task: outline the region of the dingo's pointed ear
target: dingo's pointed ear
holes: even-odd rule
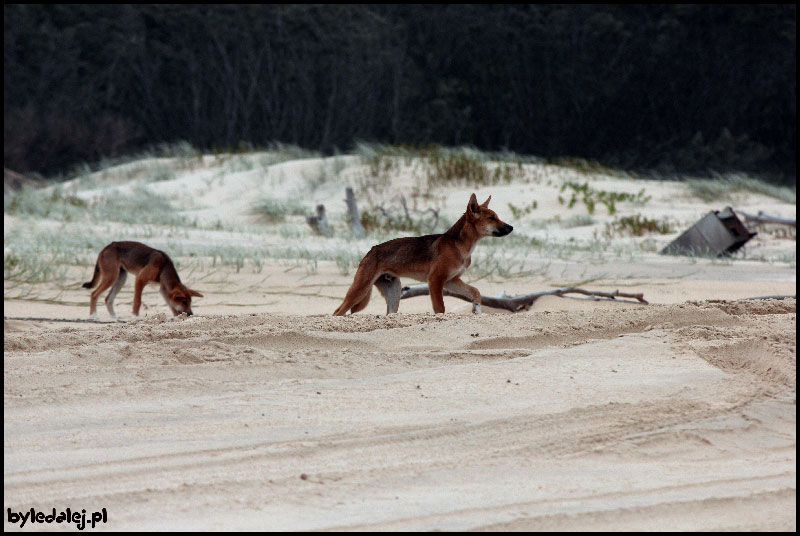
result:
[[[487,208],[489,203],[491,199],[491,195],[490,195],[485,202],[480,205],[481,207],[486,208]]]
[[[474,193],[473,193],[470,198],[468,205],[468,212],[475,213],[476,213],[480,212],[480,208],[478,204],[477,199]]]
[[[203,297],[203,295],[197,291],[187,288],[186,290],[188,291],[189,295],[197,297]]]

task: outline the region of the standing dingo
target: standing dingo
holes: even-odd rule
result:
[[[85,288],[92,288],[100,280],[98,287],[92,292],[90,302],[90,318],[97,319],[96,304],[98,298],[107,288],[112,287],[105,299],[106,306],[110,314],[114,319],[118,318],[113,309],[113,303],[117,294],[124,284],[127,277],[127,271],[136,275],[133,305],[133,314],[138,317],[142,291],[148,283],[159,283],[161,294],[175,316],[181,313],[192,315],[191,304],[191,296],[202,297],[200,293],[188,288],[182,284],[173,263],[167,254],[138,242],[124,241],[122,242],[112,242],[101,251],[98,257],[92,280],[81,285]]]
[[[422,281],[427,281],[432,302],[434,313],[444,313],[443,289],[471,297],[473,305],[473,312],[480,312],[481,295],[477,289],[463,282],[460,277],[471,264],[471,254],[478,240],[486,236],[506,236],[513,230],[512,226],[502,222],[488,206],[491,196],[484,203],[479,205],[474,192],[470,198],[465,214],[445,233],[415,237],[398,238],[374,246],[361,261],[343,303],[334,312],[334,316],[343,316],[348,311],[355,313],[365,308],[370,299],[372,284],[376,285],[387,300],[387,313],[395,312],[401,290],[399,277],[409,277]]]

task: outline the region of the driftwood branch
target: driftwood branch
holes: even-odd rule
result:
[[[602,299],[615,300],[619,298],[632,298],[643,304],[648,304],[641,293],[622,293],[616,290],[612,292],[593,291],[574,287],[566,287],[558,289],[514,296],[506,296],[502,295],[497,297],[481,296],[481,305],[516,312],[529,309],[538,298],[548,295],[553,295],[562,297],[568,294],[581,294],[597,300]],[[403,288],[399,299],[404,299],[429,294],[428,284],[421,284]],[[444,295],[454,297],[471,302],[471,298],[444,289]]]
[[[784,218],[767,214],[760,210],[756,216],[740,210],[737,212],[742,215],[748,223],[761,224],[769,223],[774,224],[788,225],[796,228],[796,219]]]
[[[316,207],[317,216],[307,216],[306,221],[315,233],[325,236],[331,236],[331,231],[327,219],[324,205],[321,204]]]
[[[779,300],[792,299],[796,299],[796,295],[771,295],[767,296],[760,296],[756,297],[742,298],[737,301],[752,300]]]

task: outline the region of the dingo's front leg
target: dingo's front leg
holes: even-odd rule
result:
[[[443,278],[434,276],[428,279],[428,284],[430,296],[432,301],[433,309],[435,313],[445,313],[445,308],[443,298],[443,289],[445,282]]]
[[[475,313],[481,313],[481,295],[478,289],[467,284],[460,279],[460,277],[456,277],[444,284],[444,287],[451,291],[472,299],[472,305],[473,303],[472,312]]]
[[[139,314],[141,303],[141,298],[143,290],[147,283],[148,282],[138,276],[135,282],[134,296],[133,303],[133,315],[137,317],[139,316]]]
[[[114,310],[114,300],[127,279],[127,271],[120,267],[120,269],[118,277],[105,299],[107,309],[111,317],[115,320],[119,319]]]
[[[119,274],[115,271],[106,271],[102,273],[102,279],[96,289],[91,293],[90,300],[90,319],[97,319],[96,303],[99,297],[103,292],[114,284]],[[112,299],[112,305],[113,303],[113,297]]]

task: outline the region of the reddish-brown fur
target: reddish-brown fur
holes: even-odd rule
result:
[[[475,194],[472,194],[465,213],[446,233],[394,239],[374,246],[361,261],[343,303],[334,312],[334,316],[344,316],[348,310],[353,314],[365,308],[369,301],[372,287],[385,273],[394,277],[394,286],[399,286],[398,277],[411,277],[428,283],[434,312],[444,314],[443,288],[472,298],[474,312],[480,310],[481,295],[478,290],[462,281],[460,275],[471,265],[471,252],[478,240],[485,236],[505,236],[512,231],[513,227],[501,221],[488,206],[491,196],[482,204],[478,204]],[[398,290],[382,280],[376,285],[382,293]]]
[[[92,288],[99,281],[97,288],[92,292],[90,302],[90,315],[96,318],[96,303],[99,296],[108,288],[112,287],[105,300],[107,308],[112,317],[117,318],[113,308],[114,299],[126,280],[128,271],[136,275],[133,305],[133,314],[138,316],[141,304],[141,295],[145,286],[150,283],[159,283],[161,293],[174,315],[182,313],[192,315],[191,304],[191,296],[203,297],[200,293],[189,288],[182,284],[172,261],[165,253],[138,242],[124,241],[110,243],[99,253],[92,281],[83,284],[83,288]]]

